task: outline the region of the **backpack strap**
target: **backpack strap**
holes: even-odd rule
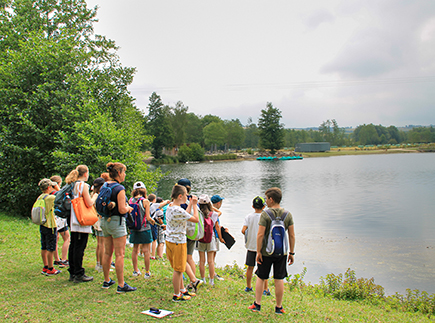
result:
[[[272,221],[276,219],[276,218],[271,210],[268,209],[264,211],[268,214]]]

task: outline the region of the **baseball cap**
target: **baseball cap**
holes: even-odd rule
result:
[[[39,188],[44,191],[48,188],[48,187],[57,185],[58,184],[54,182],[47,178],[45,178],[41,180],[40,181],[38,184]]]
[[[213,195],[211,198],[211,202],[213,203],[217,203],[224,199],[225,198],[218,196],[220,195],[215,194],[217,195]]]
[[[199,200],[199,204],[206,204],[210,203],[210,199],[208,195],[204,194],[202,195],[200,195]]]
[[[134,182],[133,189],[139,189],[141,188],[146,189],[146,187],[143,182],[140,181],[135,183]]]
[[[191,187],[191,183],[189,179],[185,178],[180,179],[177,183],[179,185],[187,187],[185,186],[187,186]]]
[[[253,200],[253,207],[256,209],[262,209],[264,205],[265,207],[265,202],[264,198],[260,196],[256,196]]]

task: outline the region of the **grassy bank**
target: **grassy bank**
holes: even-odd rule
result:
[[[128,246],[126,251],[125,272],[126,281],[131,285],[138,287],[138,291],[121,295],[116,294],[114,286],[108,290],[101,289],[103,275],[94,271],[96,239],[90,237],[84,260],[84,265],[87,275],[94,275],[94,281],[89,283],[75,284],[68,281],[69,273],[65,270],[57,276],[47,277],[40,274],[42,267],[40,255],[39,228],[27,219],[18,219],[0,212],[0,277],[3,287],[0,293],[0,318],[6,322],[58,322],[81,321],[100,322],[115,321],[122,322],[151,321],[155,319],[139,313],[153,306],[173,311],[173,315],[167,319],[174,322],[216,321],[231,322],[271,321],[278,322],[287,322],[291,321],[308,322],[340,321],[351,322],[357,321],[366,322],[432,322],[425,314],[404,312],[380,300],[376,301],[361,300],[357,301],[338,300],[321,292],[322,288],[305,286],[300,276],[292,276],[292,283],[286,284],[283,306],[288,313],[281,317],[274,314],[274,296],[263,297],[261,314],[250,312],[246,307],[253,302],[254,294],[243,292],[245,286],[242,269],[233,265],[218,269],[218,273],[224,277],[225,281],[218,281],[214,288],[207,286],[201,287],[196,297],[185,303],[175,303],[171,301],[172,291],[172,271],[167,261],[152,261],[151,266],[152,277],[148,280],[138,277],[132,277],[131,250]],[[329,276],[327,286],[333,286],[337,281],[337,276]],[[273,283],[271,289],[273,295]]]

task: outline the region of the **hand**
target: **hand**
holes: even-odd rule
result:
[[[162,229],[165,230],[166,230],[166,225],[162,224],[164,225],[161,225]]]
[[[225,243],[225,240],[222,238],[219,239],[221,243]]]
[[[262,264],[263,260],[262,259],[262,254],[258,252],[257,253],[256,261],[258,264]]]
[[[194,195],[193,195],[191,199],[192,203],[197,204],[198,200],[198,197]]]
[[[288,261],[289,265],[292,265],[294,262],[294,255],[290,255],[289,253]]]

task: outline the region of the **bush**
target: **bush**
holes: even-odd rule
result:
[[[233,160],[237,159],[237,155],[235,154],[222,154],[218,155],[211,155],[205,156],[205,160]]]

